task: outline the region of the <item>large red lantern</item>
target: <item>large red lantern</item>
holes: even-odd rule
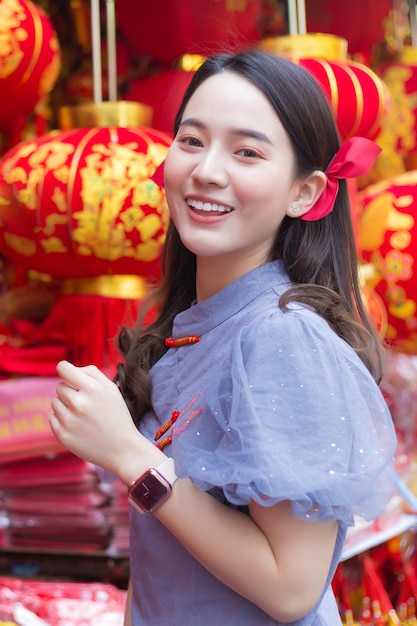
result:
[[[261,40],[257,47],[261,50],[287,58],[299,64],[312,74],[323,90],[332,108],[342,140],[346,141],[355,135],[375,139],[380,129],[382,121],[388,109],[389,99],[387,90],[382,80],[365,65],[343,58],[343,39],[329,35],[311,34],[297,36],[271,37]]]
[[[365,65],[351,61],[328,61],[321,59],[304,59],[299,60],[300,65],[310,72],[320,84],[326,95],[332,107],[341,136],[344,141],[356,135],[374,139],[377,135],[388,105],[387,92],[380,78]]]
[[[163,161],[171,141],[170,136],[159,131],[141,127],[132,128],[109,127],[105,128],[85,128],[51,133],[35,140],[22,143],[7,153],[0,163],[0,246],[8,259],[56,279],[74,278],[121,274],[135,274],[158,281],[160,274],[160,256],[168,218],[164,192],[151,178],[157,166]]]
[[[0,131],[8,134],[17,119],[30,113],[41,99],[50,92],[58,76],[60,68],[60,54],[57,36],[50,21],[40,8],[28,0],[1,0],[0,5],[0,86]]]
[[[408,354],[417,354],[417,223],[415,218],[417,210],[417,171],[411,171],[368,187],[359,194],[360,206],[359,229],[359,246],[365,265],[364,275],[366,288],[373,289],[382,300],[386,308],[387,324],[385,339],[395,349]]]
[[[234,2],[227,0],[178,0],[174,2],[165,0],[154,0],[150,2],[133,2],[129,0],[117,0],[117,26],[136,54],[148,55],[165,63],[170,63],[182,55],[189,53],[207,55],[228,49],[236,49],[256,43],[260,39],[257,26],[262,10],[262,0],[238,0]]]

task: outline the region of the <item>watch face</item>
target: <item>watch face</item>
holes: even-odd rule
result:
[[[158,505],[162,503],[169,494],[171,490],[169,482],[154,469],[150,469],[133,485],[129,492],[130,498],[133,504],[138,504],[140,509],[150,512],[154,510]]]

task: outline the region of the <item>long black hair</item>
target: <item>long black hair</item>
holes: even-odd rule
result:
[[[315,308],[328,322],[338,335],[351,345],[378,381],[381,375],[381,351],[379,339],[363,305],[358,278],[358,265],[351,211],[346,181],[341,180],[333,211],[321,220],[311,221],[284,217],[270,252],[270,260],[281,259],[293,285],[280,299],[279,305],[283,308],[291,301],[303,302]],[[223,72],[233,72],[254,84],[270,102],[289,137],[294,152],[297,178],[305,178],[315,170],[325,171],[340,146],[340,138],[332,112],[324,93],[315,79],[305,69],[290,61],[260,51],[253,50],[232,54],[219,54],[207,59],[194,75],[176,116],[174,134],[178,129],[187,103],[201,84],[213,75]],[[163,254],[163,282],[153,295],[152,302],[159,312],[156,321],[147,327],[140,321],[135,329],[123,328],[117,340],[125,362],[119,366],[117,377],[122,392],[136,422],[150,405],[150,386],[148,371],[165,352],[164,338],[170,336],[174,316],[189,307],[196,296],[196,257],[182,244],[175,226],[169,222]]]

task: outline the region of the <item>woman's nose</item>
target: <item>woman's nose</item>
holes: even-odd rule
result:
[[[227,185],[228,179],[227,170],[225,160],[219,152],[214,150],[207,150],[199,155],[199,159],[192,173],[193,178],[202,184],[214,184],[222,187]]]

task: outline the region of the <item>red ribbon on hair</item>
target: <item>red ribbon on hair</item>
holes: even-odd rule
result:
[[[338,179],[355,178],[366,174],[372,166],[381,150],[379,146],[372,141],[363,137],[353,137],[339,148],[326,170],[327,184],[321,195],[311,209],[299,218],[308,221],[313,221],[318,220],[326,216],[333,210],[335,201],[339,187],[339,183]]]
[[[157,165],[157,167],[150,179],[162,189],[164,185],[164,169],[165,161],[162,161],[158,167]]]

